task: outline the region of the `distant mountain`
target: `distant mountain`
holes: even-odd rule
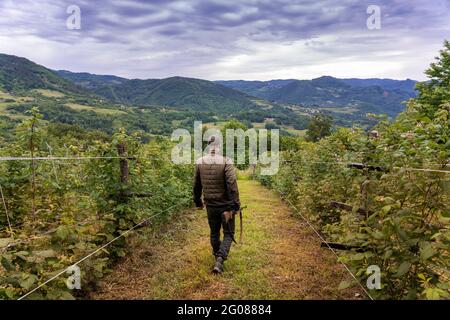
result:
[[[10,92],[17,92],[39,88],[44,89],[49,89],[61,91],[67,91],[75,93],[86,93],[86,90],[67,80],[57,75],[53,71],[24,58],[11,55],[0,54],[0,89]]]
[[[281,80],[259,81],[233,80],[227,81],[216,81],[216,83],[235,89],[248,94],[252,96],[263,98],[270,96],[270,93],[275,91],[296,80],[289,79],[287,80]]]
[[[243,92],[275,103],[296,104],[308,107],[337,108],[351,108],[357,110],[362,113],[368,112],[383,113],[394,116],[404,109],[403,102],[415,96],[414,86],[416,82],[412,80],[368,79],[340,79],[326,76],[310,80],[282,80],[260,81],[218,81],[218,83]]]
[[[394,117],[405,108],[403,102],[415,96],[415,88],[416,81],[408,79],[404,80],[382,79],[375,78],[367,79],[342,79],[326,76],[310,80],[283,79],[266,81],[248,81],[242,80],[220,81],[214,82],[192,78],[174,77],[165,79],[131,80],[109,75],[98,75],[86,73],[74,73],[67,71],[57,71],[57,74],[102,96],[118,103],[138,105],[161,105],[197,111],[235,113],[251,109],[258,108],[254,97],[266,100],[275,104],[292,104],[315,108],[320,108],[329,110],[346,108],[357,113],[362,117],[367,112],[387,114]]]
[[[155,119],[164,119],[165,126],[162,130],[169,130],[173,121],[188,123],[196,119],[202,119],[206,122],[214,122],[225,119],[236,118],[247,123],[262,123],[269,119],[273,119],[277,125],[297,129],[305,128],[309,116],[320,111],[332,115],[338,125],[349,126],[355,123],[369,125],[373,122],[364,115],[369,112],[394,116],[404,109],[403,101],[415,96],[414,87],[416,82],[412,80],[370,79],[342,79],[326,76],[310,80],[297,80],[293,79],[262,81],[211,81],[181,77],[173,77],[164,79],[132,80],[111,75],[99,75],[88,73],[75,73],[65,70],[53,71],[24,58],[0,54],[0,90],[35,97],[36,101],[46,100],[40,105],[48,113],[47,117],[65,123],[78,123],[82,110],[91,110],[91,116],[83,115],[87,127],[93,116],[92,112],[99,108],[95,116],[96,126],[90,127],[106,127],[113,117],[117,126],[124,119],[123,112],[127,112],[128,121],[133,127],[149,131],[159,125]],[[51,101],[27,92],[33,89],[47,89],[60,91],[65,97]],[[13,105],[7,105],[0,114],[14,111],[21,112],[30,107],[30,103],[17,103],[20,99]],[[153,115],[152,125],[146,119]],[[108,108],[117,111],[112,113]]]
[[[135,129],[139,128],[147,132],[154,130],[169,130],[174,122],[189,124],[195,120],[210,122],[222,121],[233,118],[245,121],[249,126],[253,122],[263,123],[267,118],[272,118],[278,125],[300,129],[305,128],[309,118],[292,109],[274,104],[211,81],[180,77],[173,77],[165,79],[131,80],[115,76],[84,73],[74,73],[65,70],[53,71],[25,59],[12,56],[2,55],[0,62],[0,90],[12,93],[14,97],[0,110],[0,115],[13,116],[18,113],[24,113],[32,107],[32,103],[24,101],[33,96],[33,105],[39,106],[46,120],[72,124],[81,124],[87,128],[110,128],[113,120],[118,127],[122,122]],[[60,91],[61,95],[50,92],[28,92],[33,89],[47,89]],[[164,119],[158,123],[157,119]]]
[[[84,72],[82,73],[77,73],[64,70],[59,70],[55,72],[60,76],[75,83],[76,84],[91,90],[95,90],[101,87],[108,85],[119,85],[124,83],[128,81],[128,79],[115,76],[111,75],[98,75]]]
[[[254,101],[255,98],[236,90],[210,81],[192,78],[174,77],[163,79],[152,79],[144,80],[136,79],[130,80],[113,76],[102,76],[85,73],[73,73],[66,71],[56,71],[59,75],[91,90],[98,95],[119,103],[134,105],[156,105],[173,107],[188,110],[214,112],[236,113],[254,108],[261,109]]]
[[[350,78],[348,79],[339,79],[353,87],[360,87],[379,86],[387,90],[399,90],[407,92],[411,94],[411,96],[416,96],[415,86],[417,81],[409,79],[403,80],[384,79],[374,78],[364,79]]]

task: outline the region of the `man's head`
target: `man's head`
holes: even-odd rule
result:
[[[208,146],[219,146],[220,144],[220,140],[217,136],[213,135],[208,138]]]
[[[217,135],[212,135],[208,138],[207,142],[208,144],[207,149],[207,153],[214,154],[222,154],[221,145],[221,137]]]

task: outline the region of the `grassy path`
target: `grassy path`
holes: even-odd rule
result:
[[[261,186],[258,182],[249,180],[239,180],[241,202],[249,207],[244,211],[244,243],[232,246],[230,257],[226,262],[224,275],[216,276],[210,272],[214,262],[210,247],[206,212],[192,209],[177,214],[155,234],[147,234],[145,240],[134,239],[130,254],[116,265],[112,273],[105,277],[91,298],[96,299],[354,299],[356,289],[337,290],[338,283],[349,277],[327,249],[320,248],[320,242],[308,227],[295,217],[289,207],[281,201],[277,194]]]

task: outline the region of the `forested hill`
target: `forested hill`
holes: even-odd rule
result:
[[[45,120],[51,123],[60,123],[79,126],[87,130],[96,129],[101,130],[109,134],[121,127],[134,131],[142,131],[148,134],[169,134],[176,128],[192,128],[193,122],[199,120],[210,124],[235,119],[245,122],[246,126],[252,127],[254,123],[262,125],[268,117],[283,129],[290,130],[296,134],[295,130],[307,128],[308,117],[285,106],[277,105],[210,81],[189,78],[175,77],[165,79],[131,80],[114,76],[85,73],[73,73],[69,71],[54,71],[24,58],[8,55],[0,55],[0,131],[3,136],[10,136],[9,131],[18,122],[29,117],[29,112],[32,107],[38,107]]]
[[[112,102],[133,106],[161,106],[180,111],[196,114],[197,120],[208,119],[215,122],[224,118],[235,118],[245,122],[250,126],[254,123],[263,123],[267,118],[274,119],[277,124],[285,128],[304,129],[308,121],[308,116],[293,110],[287,106],[271,103],[267,101],[214,82],[200,79],[181,77],[173,77],[162,79],[127,79],[109,75],[98,75],[86,73],[75,73],[67,71],[55,71],[58,75],[90,90],[97,95],[107,99]]]
[[[95,90],[99,88],[108,85],[114,85],[121,84],[129,80],[128,79],[120,77],[109,75],[98,75],[85,72],[78,73],[72,72],[65,70],[59,70],[55,72],[59,75],[59,76],[71,81],[76,84],[91,90]]]
[[[214,82],[198,79],[175,77],[163,79],[131,80],[109,75],[99,75],[84,73],[74,73],[66,71],[58,71],[59,75],[93,91],[99,95],[120,103],[146,105],[150,104],[165,105],[178,108],[183,107],[192,110],[200,110],[212,112],[236,112],[257,107],[254,100],[263,99],[265,104],[280,105],[296,105],[305,108],[297,110],[301,113],[311,113],[311,109],[331,114],[342,125],[349,125],[352,121],[365,122],[365,113],[386,114],[393,117],[405,109],[404,102],[416,96],[415,86],[416,81],[409,79],[405,80],[383,79],[374,78],[368,79],[341,79],[325,76],[311,80],[303,80],[287,79],[264,81],[249,81],[241,80],[219,81]]]
[[[292,80],[248,81],[237,80],[235,81],[218,81],[218,83],[260,98],[276,103],[298,104],[307,107],[318,107],[335,109],[350,108],[355,112],[357,111],[377,113],[384,113],[392,116],[396,115],[404,109],[403,102],[417,95],[414,89],[416,81],[408,79],[404,80],[380,79],[340,79],[328,76],[324,76],[311,80]]]
[[[98,75],[87,73],[77,73],[61,70],[57,74],[79,85],[91,90],[98,95],[115,102],[132,105],[160,105],[197,111],[236,113],[245,110],[259,108],[255,102],[256,98],[252,97],[247,94],[210,81],[192,78],[178,77],[172,77],[164,79],[148,79],[144,80],[138,79],[127,79],[110,75]]]
[[[248,95],[213,82],[204,80],[178,77],[164,79],[132,80],[107,75],[103,76],[86,73],[74,73],[67,71],[53,71],[24,58],[1,54],[0,59],[0,89],[9,92],[21,92],[34,89],[47,89],[56,90],[64,93],[68,92],[89,95],[95,95],[106,98],[112,102],[133,105],[155,105],[173,107],[198,111],[225,112],[237,112],[258,107],[253,98]]]
[[[338,79],[341,81],[353,87],[363,87],[378,86],[386,90],[398,90],[403,91],[408,93],[412,96],[416,96],[417,92],[415,88],[417,81],[409,79],[403,80],[373,78],[365,79],[349,78],[347,79]]]
[[[24,58],[10,55],[0,54],[0,89],[9,92],[15,93],[35,89],[48,89],[83,94],[89,94],[89,92],[83,88],[55,74],[53,71]]]
[[[206,80],[178,77],[173,77],[165,79],[158,79],[140,80],[136,79],[127,81],[121,84],[109,85],[96,88],[95,93],[114,101],[128,104],[149,105],[162,105],[199,111],[222,112],[238,112],[258,107],[254,100],[254,98],[233,89]]]
[[[374,125],[366,116],[367,113],[386,114],[393,117],[404,109],[402,102],[414,96],[413,86],[415,82],[411,80],[401,81],[386,79],[338,79],[331,77],[323,77],[311,80],[233,81],[216,82],[199,79],[180,77],[174,77],[163,79],[132,80],[111,75],[99,75],[88,73],[75,73],[63,70],[54,71],[24,58],[7,55],[0,55],[0,92],[12,94],[1,96],[0,116],[6,116],[14,120],[26,116],[26,112],[34,105],[40,108],[46,120],[54,122],[80,125],[87,129],[99,129],[109,131],[116,126],[124,126],[133,130],[139,129],[148,132],[169,132],[176,126],[191,127],[194,120],[200,120],[210,123],[225,121],[232,118],[245,122],[248,127],[263,126],[269,122],[288,132],[298,134],[298,130],[305,129],[310,116],[320,111],[331,115],[335,120],[335,124],[343,126],[351,126],[357,123],[364,125]],[[42,93],[39,89],[55,91]]]

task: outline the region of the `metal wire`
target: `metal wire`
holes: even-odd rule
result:
[[[322,242],[326,244],[327,246],[338,259],[340,258],[338,254],[335,251],[322,236],[316,229],[302,213],[297,209],[295,205],[293,205],[291,201],[287,199],[285,199],[295,210],[314,232],[319,238]],[[372,296],[370,294],[359,281],[353,273],[347,266],[346,264],[341,261],[340,262],[348,272],[359,285],[368,297],[372,300],[374,300]]]
[[[180,205],[188,202],[188,200],[185,200],[166,209],[143,220],[129,229],[122,233],[121,234],[95,250],[75,263],[61,271],[32,290],[17,299],[22,300],[36,291],[59,277],[65,273],[66,273],[69,268],[73,266],[76,266],[107,247],[111,244],[137,228],[142,225],[154,218]]]
[[[134,160],[138,159],[151,160],[163,160],[167,161],[169,159],[158,157],[151,156],[151,158],[130,156],[131,157],[107,156],[67,157],[55,157],[52,156],[48,157],[0,157],[0,161],[39,161],[72,160],[95,160],[106,159],[110,160],[115,159],[125,159]],[[401,167],[393,167],[393,169],[403,169],[409,171],[413,171],[430,172],[450,174],[450,171],[427,168]],[[346,165],[355,164],[356,162],[330,161],[307,161],[307,163],[328,164],[333,164]],[[279,162],[290,163],[296,163],[292,160],[282,160]],[[450,166],[447,164],[442,165],[440,164],[429,164],[431,165],[442,166],[440,167]]]
[[[398,170],[402,169],[408,171],[428,172],[441,173],[450,174],[450,171],[434,169],[426,168],[403,167],[399,167],[395,166],[391,168]],[[310,160],[304,162],[307,164],[311,163],[318,164],[327,164],[350,165],[354,164],[363,165],[368,165],[362,163],[354,162],[332,161],[308,161]],[[296,163],[296,161],[290,160],[282,160],[279,162],[286,163]],[[433,165],[444,167],[449,166],[448,164],[443,165],[437,164],[430,164]]]

